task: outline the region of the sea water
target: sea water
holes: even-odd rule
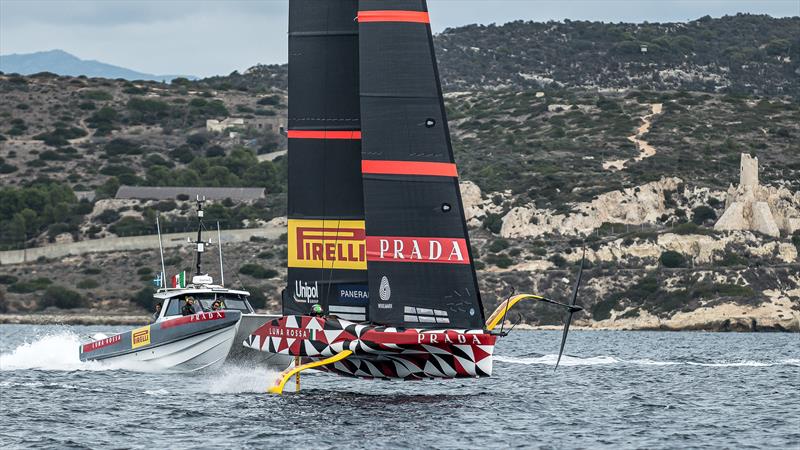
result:
[[[107,448],[111,447],[166,448],[211,447],[242,448],[424,448],[797,448],[800,441],[800,335],[794,334],[755,333],[751,334],[572,331],[561,366],[554,371],[560,332],[545,331],[515,331],[497,343],[492,378],[406,382],[354,380],[317,372],[301,376],[302,392],[293,394],[293,380],[282,397],[264,393],[277,374],[259,368],[228,366],[218,371],[193,374],[142,373],[95,362],[80,363],[77,347],[95,333],[124,332],[125,327],[74,327],[1,325],[0,330],[0,443],[5,447]]]

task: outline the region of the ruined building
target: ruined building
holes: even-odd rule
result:
[[[741,157],[740,172],[740,179],[738,187],[730,186],[726,195],[726,210],[715,225],[715,230],[750,230],[777,237],[783,231],[789,234],[800,228],[800,192],[793,194],[787,189],[760,185],[758,177],[758,158],[743,153]]]

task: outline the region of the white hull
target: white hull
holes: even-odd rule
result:
[[[130,370],[152,372],[160,371],[177,372],[191,372],[200,370],[217,368],[223,364],[232,346],[238,327],[238,322],[236,325],[212,331],[174,342],[102,360],[101,363]]]

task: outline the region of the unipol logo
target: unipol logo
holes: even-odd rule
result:
[[[456,238],[402,237],[368,236],[366,240],[368,261],[433,263],[470,264],[466,241],[467,240]]]
[[[296,280],[295,283],[294,295],[293,297],[296,302],[313,303],[317,303],[319,299],[318,283],[314,282],[313,287],[306,282],[301,282],[300,280]]]
[[[288,225],[288,266],[300,268],[320,268],[366,270],[366,254],[364,221],[312,220],[304,220],[290,219]]]

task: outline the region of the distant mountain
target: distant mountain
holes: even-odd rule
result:
[[[175,78],[180,77],[193,79],[197,77],[182,75],[157,75],[139,72],[129,69],[93,60],[83,60],[62,50],[52,50],[26,54],[0,55],[0,71],[7,73],[18,73],[24,75],[28,75],[41,72],[51,72],[59,75],[97,77],[113,79],[120,78],[128,80],[139,80],[170,81]]]

